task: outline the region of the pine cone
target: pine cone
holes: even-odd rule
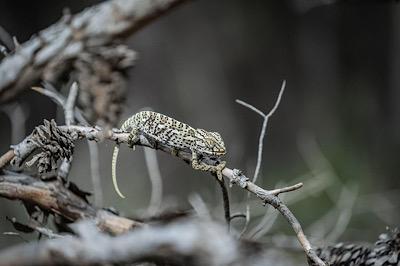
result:
[[[69,159],[72,157],[74,146],[71,136],[61,131],[54,120],[49,121],[44,119],[44,125],[36,127],[31,136],[31,142],[41,149],[41,152],[35,155],[31,160],[26,163],[29,167],[37,163],[38,170],[40,174],[53,170],[57,169],[57,161],[63,158]]]
[[[396,231],[390,234],[386,233],[380,235],[379,240],[375,243],[375,247],[369,254],[365,265],[369,266],[376,265],[400,265],[400,255],[399,257],[400,249],[400,233],[397,229]]]
[[[400,265],[400,232],[397,229],[393,232],[379,235],[379,239],[374,246],[369,246],[350,244],[344,245],[346,244],[341,243],[334,246],[324,248],[320,248],[316,250],[318,256],[330,265],[338,265],[342,266],[347,265],[376,266],[383,266]]]

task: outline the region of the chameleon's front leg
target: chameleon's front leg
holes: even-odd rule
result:
[[[222,180],[223,176],[222,175],[222,171],[225,167],[226,163],[227,162],[223,161],[218,165],[214,166],[215,165],[210,165],[203,162],[199,162],[197,153],[196,152],[192,150],[192,168],[196,170],[206,171],[210,171],[211,172],[216,173],[219,180]]]
[[[133,128],[130,133],[128,139],[128,146],[134,150],[135,150],[135,145],[134,147],[135,143],[139,140],[139,130],[137,128]]]

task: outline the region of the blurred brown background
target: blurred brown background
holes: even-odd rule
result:
[[[137,65],[130,73],[129,93],[121,121],[145,106],[194,126],[220,132],[228,149],[227,160],[229,166],[243,169],[250,177],[253,173],[256,161],[258,139],[262,121],[258,115],[235,103],[235,99],[241,99],[266,112],[273,106],[283,79],[287,79],[287,86],[280,107],[270,121],[265,141],[263,163],[258,183],[266,188],[273,188],[279,181],[288,184],[305,180],[305,188],[317,185],[305,199],[297,199],[291,207],[306,229],[307,234],[321,241],[323,231],[339,230],[332,239],[340,241],[350,240],[373,241],[387,227],[400,226],[400,162],[400,77],[397,72],[400,64],[400,5],[389,1],[344,1],[337,4],[312,7],[305,1],[222,1],[199,0],[185,4],[147,27],[129,40],[129,45],[139,53]],[[138,215],[147,207],[150,195],[150,184],[141,147],[134,152],[123,146],[118,164],[119,183],[127,199],[119,199],[111,184],[111,156],[113,143],[107,142],[100,145],[100,162],[105,206],[113,206],[127,215]],[[158,152],[164,188],[164,207],[184,209],[189,207],[188,196],[195,192],[201,196],[219,219],[223,218],[219,188],[208,174],[196,171],[171,156]],[[31,35],[50,25],[60,18],[63,8],[69,7],[74,14],[98,1],[2,0],[0,4],[0,25],[21,42],[28,40]],[[63,124],[62,112],[47,98],[34,92],[25,92],[18,99],[18,108],[13,105],[1,106],[0,121],[0,148],[4,153],[11,143],[19,142],[45,119],[57,118]],[[90,172],[87,143],[82,141],[77,144],[70,178],[84,188],[91,191]],[[26,218],[21,204],[0,199],[0,232],[15,231],[5,217],[16,217],[22,221]],[[244,211],[245,194],[234,187],[231,191],[233,212]],[[17,112],[24,114],[26,121],[19,123],[17,132],[12,133],[9,117]],[[269,234],[292,233],[283,219],[279,218]],[[4,247],[23,241],[19,237],[0,234],[0,246]],[[254,203],[251,229],[266,212],[258,203]],[[334,214],[326,221],[322,218],[328,213]],[[325,157],[332,167],[327,167]]]

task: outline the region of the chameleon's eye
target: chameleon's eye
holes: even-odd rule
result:
[[[215,143],[214,142],[212,139],[206,139],[206,142],[208,146],[214,146]]]

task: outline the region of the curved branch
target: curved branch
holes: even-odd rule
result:
[[[293,191],[299,189],[304,185],[301,183],[295,184],[295,185],[283,188],[271,190],[269,191],[262,188],[249,181],[249,179],[241,173],[241,171],[237,169],[233,169],[225,168],[223,171],[223,175],[229,178],[230,182],[239,186],[255,195],[262,200],[264,204],[268,204],[272,206],[279,211],[291,226],[296,234],[297,238],[306,254],[309,259],[316,265],[326,265],[316,254],[312,248],[310,243],[305,235],[301,226],[298,220],[290,210],[278,197],[280,193]]]

